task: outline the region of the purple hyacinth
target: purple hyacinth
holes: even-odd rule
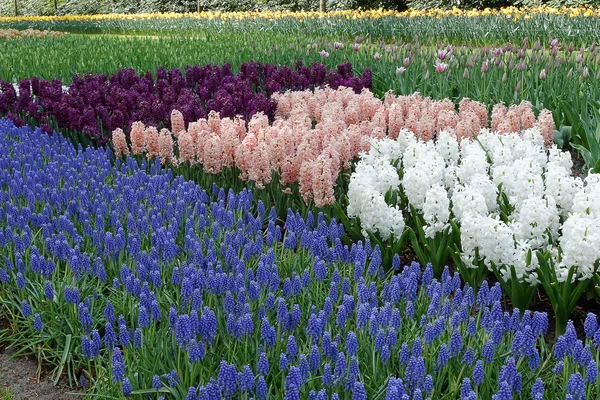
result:
[[[485,372],[484,367],[482,360],[478,360],[474,368],[473,373],[471,378],[475,386],[479,386],[482,383],[485,376]]]
[[[586,398],[586,389],[584,380],[580,373],[576,372],[569,377],[567,384],[567,395],[570,395],[573,400],[582,400]]]
[[[544,388],[543,381],[539,378],[537,378],[532,387],[531,392],[531,399],[534,400],[543,400],[544,392]]]
[[[122,383],[122,390],[123,396],[128,397],[130,397],[132,393],[132,388],[128,378],[124,378],[123,382]]]
[[[598,329],[598,322],[595,314],[593,313],[588,313],[584,323],[584,331],[586,335],[587,338],[589,339],[593,338],[594,335]]]

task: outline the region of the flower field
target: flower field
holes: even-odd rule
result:
[[[600,54],[598,47],[598,8],[515,8],[494,10],[223,13],[0,18],[0,343],[22,355],[35,357],[55,382],[63,382],[81,395],[102,398],[214,400],[221,399],[415,400],[434,399],[594,399],[599,397],[600,307]]]

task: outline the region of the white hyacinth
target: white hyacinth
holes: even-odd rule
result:
[[[397,205],[388,205],[385,201],[385,194],[391,189],[398,188],[400,180],[396,170],[391,164],[389,158],[383,155],[380,159],[362,160],[357,164],[355,172],[351,177],[348,193],[349,203],[347,210],[349,217],[356,217],[360,219],[361,227],[364,232],[379,232],[384,240],[392,236],[400,237],[404,230],[405,225],[402,212]]]
[[[534,285],[539,283],[537,271],[539,267],[536,251],[550,250],[559,280],[565,280],[571,268],[577,268],[576,279],[589,279],[594,272],[595,263],[600,257],[600,175],[591,174],[583,180],[572,176],[572,161],[570,155],[554,147],[546,151],[543,138],[537,129],[530,129],[518,134],[497,135],[484,128],[474,140],[458,143],[452,133],[444,132],[439,134],[436,141],[424,142],[403,128],[397,139],[372,140],[370,152],[362,155],[351,178],[348,194],[349,199],[348,214],[352,217],[358,217],[364,232],[378,232],[383,239],[400,238],[406,225],[399,204],[386,204],[385,197],[390,190],[400,193],[425,221],[424,232],[427,238],[433,238],[454,222],[460,226],[461,259],[468,268],[475,268],[482,263],[490,269],[494,264],[504,280],[512,279],[511,268],[514,268],[518,280]],[[502,195],[508,199],[508,205],[503,204]]]
[[[551,196],[543,197],[529,197],[524,201],[516,212],[515,217],[511,224],[516,241],[524,241],[528,243],[532,249],[537,250],[543,249],[552,239],[558,237],[559,222],[559,216],[555,201]]]
[[[445,131],[441,131],[438,136],[435,145],[437,152],[444,158],[446,165],[457,165],[460,155],[459,150],[459,146],[456,137],[452,133]]]
[[[469,186],[457,185],[452,195],[452,211],[457,222],[462,222],[465,214],[470,213],[475,216],[483,216],[488,215],[489,211],[485,197],[478,191],[473,189]]]
[[[573,278],[578,279],[590,279],[593,275],[595,271],[595,263],[600,257],[600,218],[592,218],[588,215],[575,214],[569,217],[562,226],[562,235],[559,242],[562,253],[562,261],[556,265],[556,271],[559,282],[564,282],[568,277],[569,272],[571,268],[578,268]]]
[[[449,225],[450,209],[450,202],[446,190],[442,185],[436,184],[431,187],[426,193],[425,200],[423,207],[423,217],[427,225],[424,229],[426,237],[433,238],[435,237],[436,233],[444,231]]]

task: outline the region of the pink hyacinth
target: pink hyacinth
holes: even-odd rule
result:
[[[479,125],[478,131],[482,128],[488,126],[488,113],[486,107],[481,103],[472,100],[467,98],[463,98],[459,104],[459,115],[469,112],[473,113],[477,118]]]
[[[493,132],[498,132],[500,124],[504,122],[505,120],[508,109],[503,103],[499,103],[494,106],[492,111],[491,120],[491,128]]]
[[[118,128],[113,131],[112,136],[112,140],[115,152],[115,157],[127,156],[130,154],[124,132],[121,128]]]
[[[552,112],[544,108],[538,115],[538,121],[534,124],[536,128],[538,128],[541,134],[544,138],[544,142],[546,147],[551,147],[554,142],[554,129],[555,125],[553,117]]]
[[[217,135],[212,133],[208,135],[205,145],[203,149],[204,150],[203,154],[204,168],[208,173],[216,174],[220,172],[223,166],[223,162],[222,139]]]
[[[180,132],[185,131],[185,127],[183,114],[179,111],[177,110],[173,110],[171,114],[171,130],[173,134],[176,138],[179,136]]]
[[[132,125],[130,134],[132,154],[137,155],[143,154],[146,151],[145,134],[144,130],[145,128],[143,123],[139,122],[134,122]]]
[[[145,141],[147,154],[147,158],[153,158],[159,156],[159,135],[158,130],[154,127],[149,127],[144,130]]]
[[[179,155],[179,163],[187,162],[191,164],[195,164],[196,151],[195,144],[191,133],[187,132],[184,130],[180,132],[178,139]]]
[[[158,142],[158,148],[159,156],[163,165],[168,162],[174,165],[177,165],[177,161],[174,156],[173,143],[174,145],[172,133],[166,129],[162,129],[160,132]]]

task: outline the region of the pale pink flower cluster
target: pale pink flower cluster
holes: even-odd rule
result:
[[[551,112],[546,109],[541,110],[537,120],[533,111],[531,102],[523,101],[518,105],[512,105],[508,108],[502,103],[497,104],[493,107],[492,116],[492,131],[500,134],[504,134],[522,132],[528,129],[534,128],[538,128],[544,140],[546,147],[550,147],[553,142],[554,121]]]
[[[383,101],[366,89],[357,95],[351,88],[323,89],[281,93],[273,95],[278,105],[272,125],[264,114],[256,114],[247,124],[240,118],[222,118],[212,111],[207,118],[190,123],[186,131],[181,113],[176,110],[171,113],[172,133],[163,128],[159,133],[155,127],[145,127],[141,122],[133,123],[131,133],[131,150],[134,155],[146,154],[147,158],[160,157],[162,163],[177,165],[183,163],[200,164],[206,172],[217,174],[224,168],[238,168],[241,179],[253,182],[260,188],[271,182],[276,173],[282,186],[297,184],[300,194],[306,202],[312,199],[318,208],[335,202],[334,187],[340,174],[351,166],[351,162],[361,153],[369,150],[371,139],[397,138],[402,129],[407,129],[424,141],[432,140],[445,130],[460,140],[472,138],[488,125],[488,114],[484,105],[469,99],[462,100],[457,111],[453,102],[447,99],[441,101],[424,98],[419,93],[409,96],[398,96],[388,93]],[[539,126],[553,128],[552,114],[543,110],[537,122],[528,102],[515,107],[495,107],[491,125],[508,130],[507,121],[518,121],[521,127]],[[125,138],[115,131],[120,148],[127,150]],[[175,147],[173,136],[177,139]]]
[[[118,128],[112,134],[113,145],[115,152],[115,157],[127,156],[130,154],[125,135],[122,129]]]

